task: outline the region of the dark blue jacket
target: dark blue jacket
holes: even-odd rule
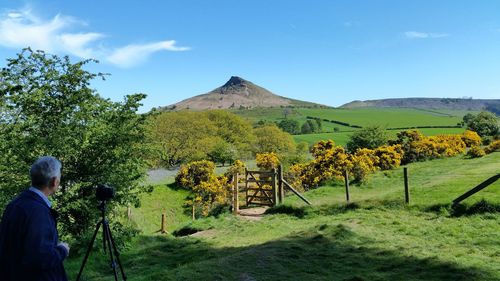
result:
[[[49,208],[40,196],[32,191],[26,190],[9,203],[4,212],[0,225],[0,281],[66,281],[67,277],[63,265],[63,261],[66,257],[67,253],[63,246],[58,246],[58,235],[56,225],[56,219],[57,215],[55,211]]]

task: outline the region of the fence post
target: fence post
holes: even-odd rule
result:
[[[405,203],[408,204],[410,203],[410,196],[408,180],[408,168],[406,167],[404,167],[404,179],[405,197]]]
[[[161,227],[160,232],[162,233],[166,233],[166,217],[165,213],[162,213],[161,222]]]
[[[272,184],[273,196],[274,206],[277,206],[278,204],[279,197],[279,193],[277,185],[277,172],[276,168],[273,168],[272,171]]]
[[[192,220],[194,221],[196,219],[195,216],[195,204],[193,200],[192,209]]]
[[[283,180],[283,169],[282,165],[279,165],[278,170],[278,182],[279,202],[280,204],[284,204],[284,198],[285,198]]]
[[[239,198],[238,193],[239,195],[238,182],[238,173],[235,173],[233,176],[233,213],[234,215],[238,215],[239,213]]]
[[[247,208],[249,204],[248,197],[249,199],[248,194],[249,194],[248,190],[249,186],[248,181],[248,170],[249,169],[245,168],[245,205]]]
[[[349,185],[349,176],[347,168],[344,172],[345,187],[346,193],[346,200],[348,204],[350,202]]]

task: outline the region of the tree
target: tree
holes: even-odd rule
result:
[[[471,113],[468,113],[464,115],[463,118],[463,124],[467,126],[472,119],[474,119],[475,115]]]
[[[313,128],[311,128],[310,122],[308,122],[309,120],[305,122],[301,127],[301,133],[304,134],[309,134],[313,132]]]
[[[225,163],[231,163],[236,160],[237,156],[237,151],[235,147],[231,144],[221,139],[219,139],[213,144],[213,148],[209,151],[208,156],[213,163],[221,163],[224,167]]]
[[[153,143],[157,149],[157,154],[155,158],[157,165],[161,166],[170,167],[191,161],[199,160],[207,158],[207,153],[212,149],[205,144],[211,144],[217,129],[207,116],[197,112],[192,112],[184,111],[182,112],[165,112],[154,116],[150,123],[150,127]]]
[[[350,138],[347,144],[347,148],[350,152],[354,152],[360,148],[366,148],[373,149],[383,145],[387,144],[388,140],[387,134],[385,130],[382,126],[375,125],[366,127],[365,127],[353,133]]]
[[[213,111],[199,112],[179,111],[181,112],[166,112],[155,115],[150,122],[150,130],[152,137],[153,143],[156,148],[157,153],[152,162],[157,166],[172,167],[192,161],[207,159],[214,155],[215,144],[219,144],[219,152],[222,147],[220,142],[223,142],[231,148],[231,152],[235,157],[249,157],[252,152],[252,146],[255,139],[252,130],[252,125],[238,116],[229,112],[218,110]]]
[[[288,133],[284,132],[274,125],[271,125],[263,127],[254,129],[254,133],[257,139],[255,145],[255,153],[274,152],[278,154],[278,155],[282,155],[295,152],[295,143],[292,137]]]
[[[289,115],[291,115],[293,111],[292,110],[291,108],[284,108],[282,112],[285,119],[287,119]]]
[[[493,136],[498,134],[499,130],[499,126],[498,121],[495,115],[491,112],[483,111],[473,117],[469,119],[466,125],[468,129],[477,132],[481,137],[488,136]],[[465,116],[464,119],[465,122]]]
[[[59,220],[63,235],[81,236],[92,229],[99,216],[93,188],[99,183],[108,183],[116,188],[116,198],[109,203],[108,209],[115,216],[120,205],[139,204],[138,194],[146,190],[141,184],[145,174],[145,162],[142,157],[147,153],[146,138],[144,126],[146,116],[136,114],[141,101],[146,95],[140,94],[126,96],[124,102],[113,102],[98,95],[96,91],[89,87],[91,80],[104,76],[84,70],[84,66],[94,61],[86,60],[72,64],[68,57],[60,57],[25,48],[16,58],[10,59],[0,73],[0,165],[0,208],[17,193],[28,186],[30,181],[27,171],[32,163],[41,155],[51,155],[61,160],[63,167],[61,185],[61,191],[55,196],[54,200],[60,215]]]
[[[296,120],[290,119],[287,119],[283,120],[278,123],[278,127],[284,131],[290,134],[299,134],[300,132],[300,125],[298,121]]]
[[[252,149],[252,143],[254,142],[255,138],[252,132],[252,128],[251,124],[239,116],[230,112],[222,110],[211,110],[204,113],[216,128],[214,135],[220,137],[228,143],[237,148],[240,157],[243,156],[250,156]]]

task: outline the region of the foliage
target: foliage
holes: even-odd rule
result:
[[[468,150],[466,155],[471,158],[477,158],[482,157],[486,155],[485,150],[484,150],[479,146],[473,146]]]
[[[221,205],[225,205],[229,197],[230,189],[228,179],[224,176],[216,176],[212,174],[207,181],[203,181],[199,184],[193,187],[194,199],[194,203],[196,208],[201,210],[201,214],[204,216],[208,216],[211,212],[214,209]]]
[[[279,155],[291,154],[295,152],[295,143],[292,137],[288,133],[284,132],[274,125],[270,125],[254,129],[254,133],[256,138],[255,149],[255,153],[273,152]]]
[[[186,189],[191,190],[202,182],[206,182],[209,181],[210,177],[214,172],[215,168],[215,164],[213,162],[205,160],[198,161],[194,161],[187,164],[182,165],[179,170],[175,178],[177,185]]]
[[[493,152],[497,152],[500,151],[500,140],[494,140],[496,141],[492,141],[485,149],[485,151],[488,155],[489,154]]]
[[[466,130],[462,135],[462,141],[465,143],[466,147],[470,147],[477,146],[481,145],[482,141],[481,137],[475,132],[474,131]]]
[[[150,128],[153,141],[158,153],[155,159],[157,160],[159,166],[171,167],[179,164],[202,159],[207,157],[207,155],[210,150],[204,143],[209,143],[214,140],[213,133],[216,129],[214,124],[206,117],[197,112],[192,112],[184,111],[182,112],[167,112],[159,114],[153,117]]]
[[[306,162],[309,156],[309,146],[307,142],[299,142],[296,147],[296,152],[293,154],[289,154],[285,156],[282,162],[284,162],[284,167],[289,167],[286,165],[291,165]]]
[[[404,152],[402,164],[444,157],[450,157],[464,152],[466,146],[461,135],[442,135],[427,137],[423,136],[419,131],[414,130],[397,133],[397,140],[390,142],[393,144],[400,144]]]
[[[238,157],[249,157],[252,150],[252,146],[255,140],[252,130],[251,124],[239,116],[230,112],[222,110],[211,110],[200,113],[200,114],[208,116],[207,117],[215,127],[215,136],[221,137],[222,139],[236,148],[238,152]]]
[[[114,217],[121,206],[138,205],[138,194],[148,189],[140,184],[145,174],[145,163],[142,159],[147,152],[146,138],[144,125],[146,116],[135,114],[145,95],[141,94],[126,96],[124,101],[120,103],[101,98],[93,89],[89,88],[91,81],[102,76],[83,69],[91,60],[72,63],[68,57],[60,57],[25,48],[16,58],[8,60],[7,66],[2,69],[0,75],[0,166],[0,204],[2,208],[17,192],[29,185],[28,168],[41,155],[51,155],[61,160],[63,167],[63,176],[61,182],[61,192],[55,195],[54,200],[59,213],[59,224],[63,235],[82,237],[93,227],[99,216],[96,200],[94,196],[94,187],[99,183],[108,183],[116,188],[116,198],[109,203],[108,208]],[[128,233],[124,228],[120,233]]]
[[[175,179],[176,183],[180,186],[193,192],[193,198],[185,203],[189,205],[194,205],[197,210],[204,216],[208,216],[213,209],[220,205],[225,204],[229,195],[229,179],[225,176],[215,176],[215,165],[212,161],[201,160],[182,165]]]
[[[490,112],[484,111],[472,117],[469,116],[468,122],[466,124],[468,129],[477,132],[481,137],[488,136],[493,136],[499,133],[499,126],[498,121],[495,115]]]
[[[309,119],[301,126],[301,133],[304,134],[316,133],[321,132],[321,120],[317,119],[313,120]]]
[[[393,169],[399,167],[402,161],[404,153],[401,145],[394,145],[390,146],[383,146],[379,147],[374,150],[374,154],[376,158],[376,166],[382,170],[388,170]]]
[[[252,149],[252,145],[254,138],[251,125],[240,117],[229,112],[217,110],[203,112],[191,112],[187,111],[177,112],[165,112],[154,116],[150,128],[154,145],[157,149],[156,163],[160,166],[170,167],[184,163],[197,160],[208,159],[221,163],[230,162],[238,157],[248,156]]]
[[[256,156],[256,163],[257,167],[264,171],[269,171],[273,169],[277,169],[280,165],[280,161],[276,153],[270,152],[272,153],[258,153]]]
[[[298,121],[294,119],[284,119],[278,123],[278,127],[284,131],[290,134],[299,134],[300,132],[300,125]]]
[[[244,162],[240,160],[237,160],[233,162],[233,163],[227,170],[224,175],[228,178],[229,181],[232,181],[235,174],[238,173],[240,176],[245,174],[245,170],[246,166]]]
[[[236,159],[237,155],[237,150],[235,146],[227,142],[220,138],[214,143],[212,143],[213,147],[208,153],[207,155],[210,160],[216,163],[221,163],[224,167],[225,163],[231,163]]]
[[[351,169],[352,165],[349,155],[345,152],[344,148],[340,146],[336,146],[332,140],[320,141],[311,149],[314,159],[310,162],[306,164],[292,166],[292,173],[296,183],[300,183],[306,189],[317,187],[321,183],[329,179],[341,179],[345,170],[347,169]]]
[[[354,153],[349,155],[350,166],[349,173],[352,175],[355,182],[365,182],[369,174],[374,172],[377,168],[376,164],[378,163],[378,158],[372,149],[360,148]]]
[[[375,125],[371,126],[365,127],[353,133],[348,142],[346,147],[350,152],[354,152],[358,149],[362,148],[366,148],[373,149],[380,146],[387,144],[388,140],[387,134],[385,130],[382,126]]]

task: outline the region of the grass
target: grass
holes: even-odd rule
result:
[[[388,127],[402,127],[425,126],[453,126],[462,121],[462,115],[439,114],[439,111],[426,111],[409,108],[362,108],[360,109],[300,109],[298,110],[302,115],[323,118],[321,119],[335,120],[361,126],[376,125],[380,125]]]
[[[500,280],[500,245],[498,241],[500,211],[500,181],[466,200],[464,215],[453,215],[449,206],[451,200],[490,176],[500,172],[500,152],[477,159],[451,158],[411,164],[409,169],[412,204],[408,207],[403,204],[402,169],[376,173],[368,183],[350,188],[352,204],[346,206],[343,185],[335,183],[307,192],[305,196],[314,203],[314,207],[307,207],[293,196],[287,197],[285,205],[274,209],[260,221],[249,221],[229,215],[183,223],[185,227],[208,230],[200,237],[176,237],[145,232],[134,240],[130,248],[124,251],[122,257],[129,279],[138,281],[153,280]],[[102,254],[95,252],[86,271],[86,280],[113,280],[109,267]],[[182,204],[172,197],[177,190],[160,188],[150,197],[143,197],[143,208],[151,208],[155,213],[158,208],[149,206],[165,201],[173,209]],[[71,279],[74,279],[81,257],[73,257],[65,263]],[[143,209],[144,216],[135,218],[143,221],[142,227],[152,229],[149,225],[160,219],[153,216],[149,223],[148,210]],[[489,212],[474,212],[480,204],[491,207]]]
[[[294,135],[293,137],[296,142],[306,142],[310,145],[314,144],[321,140],[326,140],[330,139],[334,140],[336,144],[341,145],[346,145],[353,131],[347,132],[321,133],[314,134]],[[417,129],[426,136],[430,136],[444,134],[460,134],[464,132],[464,128],[426,128],[422,129]],[[396,138],[396,134],[400,131],[396,130],[387,130],[388,134],[390,138]]]
[[[323,119],[340,121],[359,126],[380,125],[390,128],[412,127],[425,126],[453,126],[462,121],[462,117],[467,113],[478,113],[470,111],[436,110],[427,110],[408,108],[371,108],[349,109],[338,109],[326,108],[320,109],[300,108],[298,109],[292,109],[287,118],[297,120],[301,125],[307,120],[307,116],[315,117]],[[321,140],[332,139],[339,145],[346,145],[350,135],[358,129],[323,121],[322,123],[323,133],[296,135],[293,136],[296,142],[306,142],[311,145]],[[283,108],[257,108],[246,110],[233,110],[233,112],[241,116],[245,119],[253,123],[263,120],[274,122],[279,122],[284,119]],[[460,134],[465,130],[461,128],[424,128],[419,130],[425,135],[429,136],[443,134]],[[396,136],[398,130],[388,130],[388,134],[392,137]],[[339,130],[334,133],[334,129]]]

